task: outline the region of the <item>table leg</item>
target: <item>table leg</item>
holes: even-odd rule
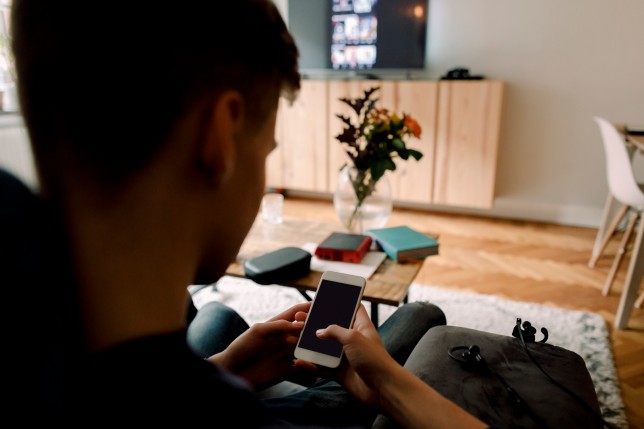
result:
[[[379,320],[378,307],[378,303],[374,302],[371,302],[371,319],[376,328],[378,327]]]
[[[312,298],[308,294],[306,290],[301,289],[297,289],[300,294],[308,301],[312,301]]]
[[[377,329],[379,322],[379,308],[378,306],[379,304],[375,302],[371,302],[371,319]],[[404,304],[408,303],[409,296],[406,294],[403,300]]]

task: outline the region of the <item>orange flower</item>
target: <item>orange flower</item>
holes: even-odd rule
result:
[[[405,121],[405,126],[411,133],[414,137],[419,138],[420,138],[421,134],[421,128],[418,122],[410,116],[406,116]]]

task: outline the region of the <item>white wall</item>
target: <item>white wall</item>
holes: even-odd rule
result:
[[[541,0],[532,2],[511,0],[430,0],[429,44],[427,61],[430,72],[438,75],[457,65],[464,65],[476,73],[507,82],[505,97],[497,177],[495,212],[573,224],[597,226],[608,189],[605,177],[604,157],[598,129],[591,117],[597,115],[618,122],[644,124],[644,33],[643,28],[644,0],[607,1],[603,0]],[[640,155],[635,161],[636,175],[644,182],[644,161]]]
[[[506,0],[429,0],[429,27],[427,54],[428,75],[437,79],[452,67],[465,66],[473,73],[506,82],[498,165],[495,207],[490,211],[472,212],[512,218],[540,220],[572,225],[597,226],[608,190],[605,176],[604,157],[598,129],[591,117],[598,115],[619,123],[644,124],[644,0],[548,0],[528,1]],[[644,182],[644,156],[635,160],[636,175]],[[287,0],[273,0],[287,11]]]

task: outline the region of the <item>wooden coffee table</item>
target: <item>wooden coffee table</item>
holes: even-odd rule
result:
[[[244,277],[243,265],[246,260],[280,248],[289,246],[302,247],[308,242],[319,243],[333,231],[342,231],[340,223],[330,223],[285,217],[281,224],[267,224],[258,217],[245,240],[235,261],[229,265],[226,274],[231,276]],[[397,306],[407,301],[408,290],[423,263],[421,260],[398,263],[387,257],[367,281],[362,299],[371,303],[371,317],[374,324],[378,327],[378,304]],[[307,299],[312,299],[307,292],[316,290],[322,273],[315,271],[310,271],[308,275],[291,281],[280,283],[280,286],[296,288]]]

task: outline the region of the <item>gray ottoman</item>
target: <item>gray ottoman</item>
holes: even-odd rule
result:
[[[530,358],[520,339],[471,329],[451,326],[439,326],[429,330],[421,340],[408,359],[405,366],[439,392],[491,426],[502,428],[602,428],[602,423],[599,405],[593,384],[583,359],[576,353],[547,343],[527,342],[527,347],[534,360]],[[395,423],[383,415],[379,415],[374,424],[374,428],[397,427]]]

